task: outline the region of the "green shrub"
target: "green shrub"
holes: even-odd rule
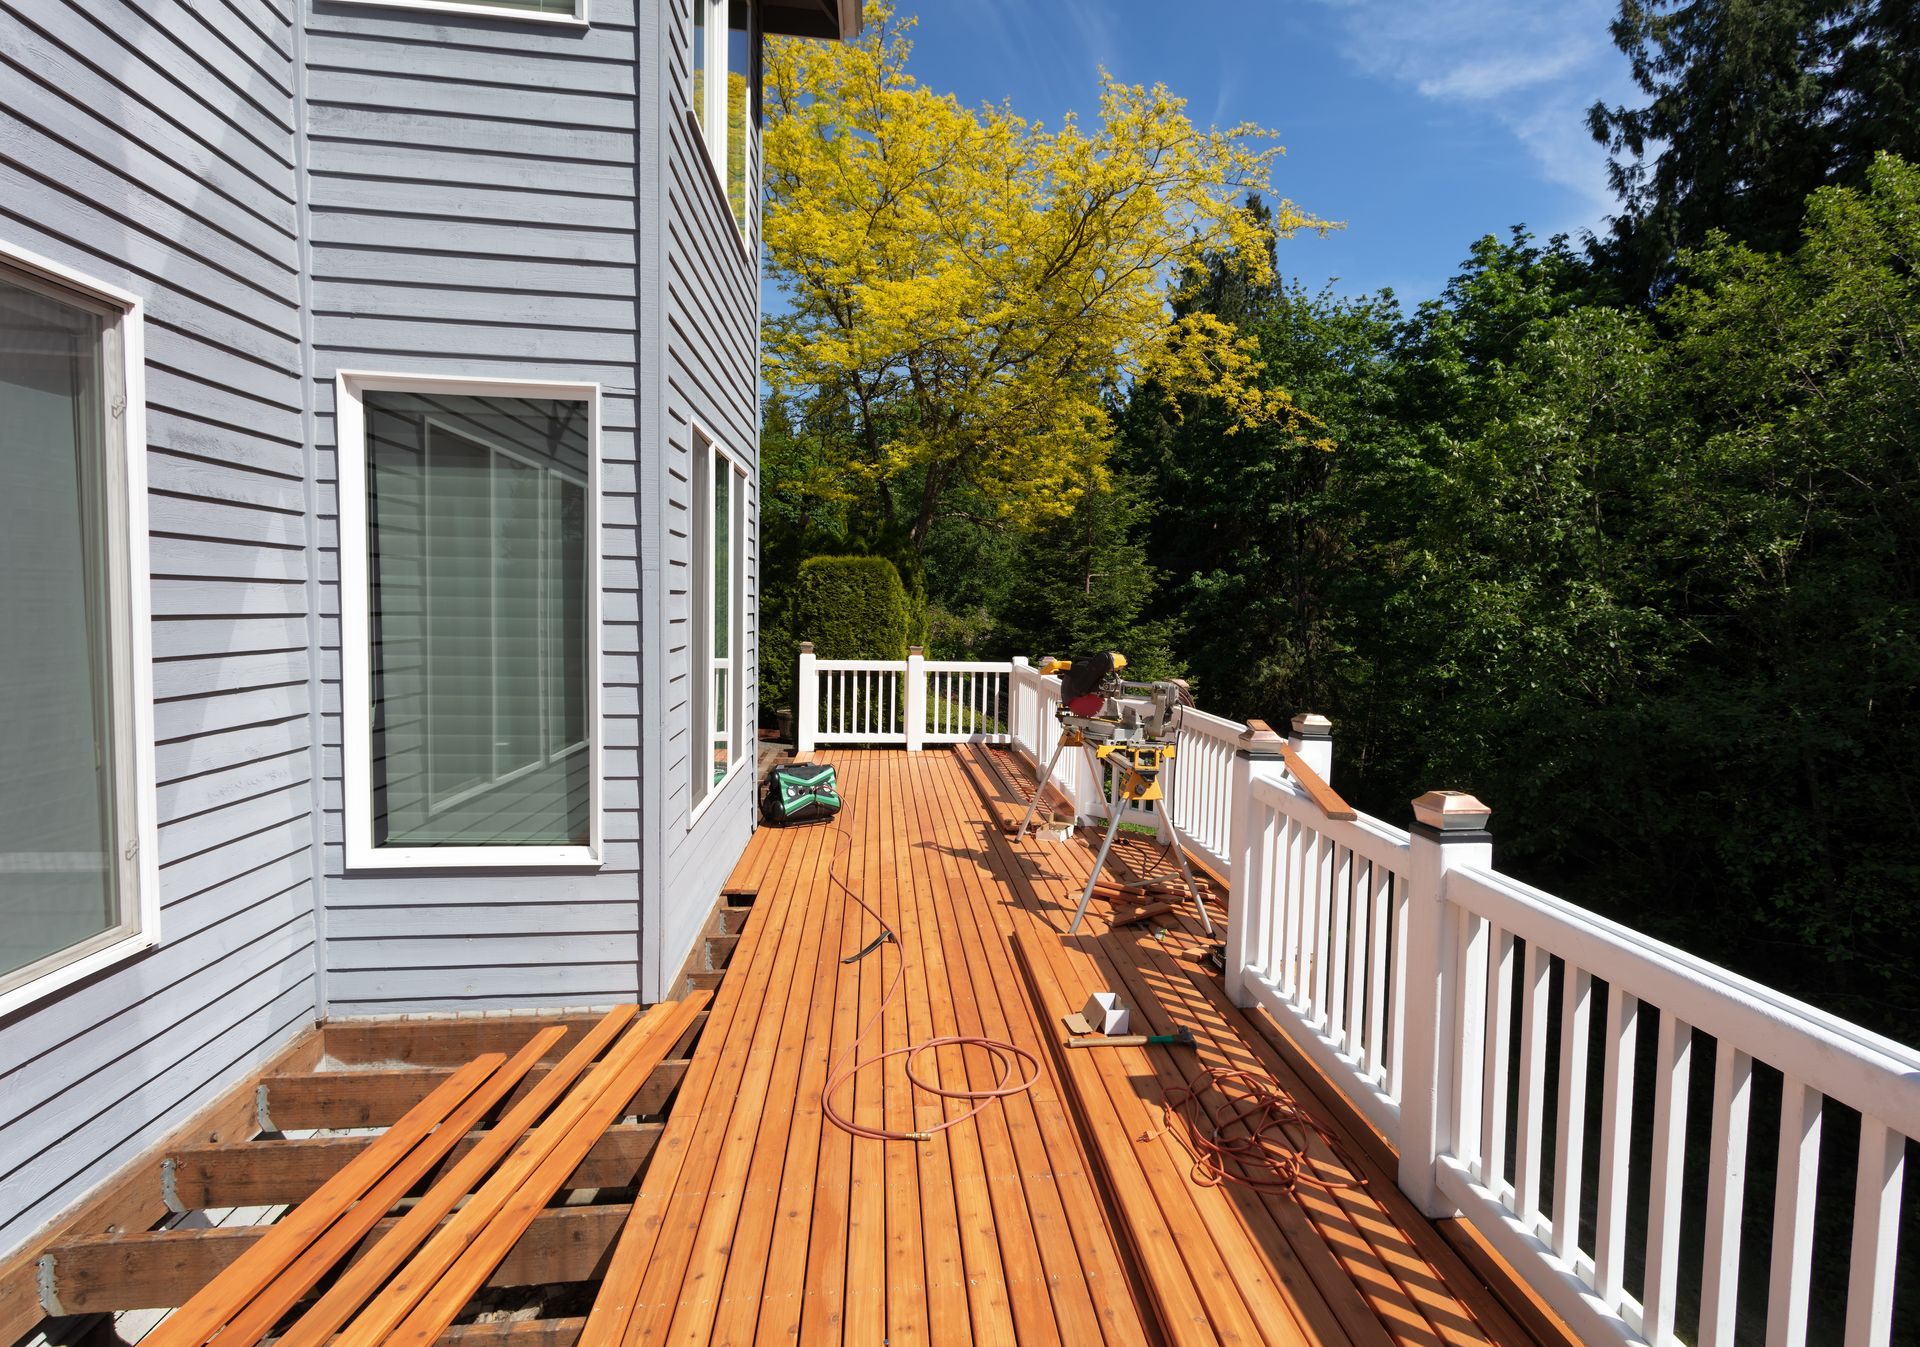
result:
[[[911,604],[896,567],[886,558],[867,556],[817,556],[802,562],[792,604],[791,624],[797,640],[812,640],[816,656],[825,659],[905,659],[911,623]]]
[[[800,641],[811,640],[816,656],[825,659],[905,659],[913,622],[911,601],[895,566],[883,556],[818,556],[803,560],[777,625],[770,625],[763,638],[762,695],[767,706],[791,705]]]

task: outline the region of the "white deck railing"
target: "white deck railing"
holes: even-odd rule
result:
[[[928,661],[915,649],[905,661],[816,659],[809,642],[800,649],[796,749],[805,754],[818,745],[847,744],[903,745],[914,751],[928,745],[961,742],[1008,742],[1010,662]]]
[[[1890,1342],[1906,1145],[1920,1136],[1920,1053],[1505,876],[1493,868],[1486,809],[1468,797],[1423,796],[1410,831],[1368,817],[1333,817],[1281,760],[1279,736],[1210,714],[1187,712],[1163,810],[1143,816],[1168,825],[1230,884],[1226,987],[1235,1002],[1266,1009],[1398,1151],[1400,1185],[1429,1216],[1467,1219],[1585,1342],[1731,1345],[1738,1309],[1764,1305],[1766,1347],[1800,1347],[1808,1337],[1823,1125],[1828,1100],[1861,1119],[1846,1246],[1845,1344],[1878,1347]],[[1012,662],[821,661],[801,658],[799,744],[1007,742],[1044,764],[1057,741],[1058,682]],[[1778,1073],[1780,1098],[1766,1287],[1738,1285],[1755,1092]],[[1104,793],[1080,754],[1064,754],[1052,782],[1085,818],[1104,812]],[[1704,1251],[1695,1267],[1682,1267],[1682,1184],[1705,1193]],[[1307,775],[1331,776],[1331,742],[1302,717],[1290,742]],[[1688,1124],[1692,1074],[1712,1070],[1710,1117]],[[1648,1025],[1653,1061],[1640,1061],[1639,1040]],[[1698,1322],[1681,1322],[1680,1306],[1698,1301]],[[1628,1172],[1640,1152],[1650,1153],[1646,1174]]]

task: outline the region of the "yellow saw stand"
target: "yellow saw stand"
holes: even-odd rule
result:
[[[1064,752],[1075,747],[1085,750],[1097,780],[1103,761],[1109,769],[1110,785],[1107,798],[1108,824],[1067,934],[1074,934],[1081,924],[1118,833],[1127,807],[1151,801],[1165,801],[1160,775],[1163,768],[1177,753],[1172,742],[1136,741],[1095,743],[1075,717],[1062,716],[1062,735],[1045,767],[1039,773],[1035,791],[1016,837],[1024,838],[1041,798],[1053,776],[1053,769]],[[1177,861],[1191,899],[1207,934],[1213,934],[1213,926],[1176,828],[1163,819],[1162,828],[1169,850]]]

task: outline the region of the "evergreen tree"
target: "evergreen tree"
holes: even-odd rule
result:
[[[1920,16],[1911,0],[1623,0],[1611,32],[1647,102],[1638,107],[1593,105],[1589,129],[1612,152],[1611,181],[1624,209],[1597,253],[1635,296],[1658,295],[1672,283],[1678,251],[1702,244],[1713,228],[1769,252],[1792,247],[1807,194],[1827,184],[1860,185],[1877,150],[1920,159]]]

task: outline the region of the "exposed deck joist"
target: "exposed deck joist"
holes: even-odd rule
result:
[[[559,1024],[569,1031],[488,1116],[510,1109],[600,1016],[537,1014],[338,1022],[319,1026],[275,1058],[261,1075],[238,1086],[121,1174],[53,1233],[0,1265],[0,1342],[12,1342],[51,1315],[83,1316],[180,1306],[266,1236],[272,1225],[207,1226],[195,1213],[296,1204],[307,1199],[378,1140],[378,1134],[291,1139],[262,1128],[384,1128],[453,1074],[456,1063],[522,1046],[536,1032]],[[486,1281],[493,1289],[587,1283],[598,1275],[629,1210],[625,1201],[664,1130],[657,1121],[620,1120],[605,1129]],[[578,1337],[580,1319],[452,1326],[439,1340],[470,1344],[566,1344]],[[666,1108],[687,1066],[684,1055],[653,1066],[622,1107],[620,1119],[643,1119]],[[488,1135],[484,1126],[464,1137],[414,1185],[417,1193],[441,1178]],[[675,1055],[690,1052],[705,1021],[704,1012],[682,1017],[689,1026],[670,1045]],[[395,1221],[389,1216],[349,1253],[342,1266],[351,1266]]]

